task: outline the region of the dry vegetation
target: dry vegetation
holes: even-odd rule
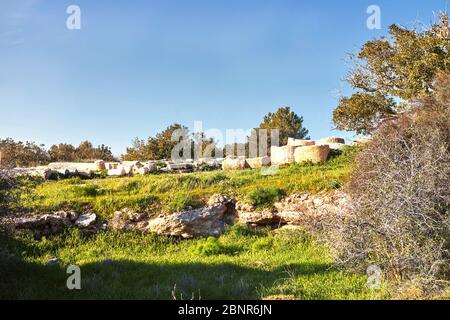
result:
[[[338,262],[347,267],[361,270],[372,264],[380,266],[389,278],[399,281],[407,280],[408,286],[413,282],[416,288],[426,294],[448,285],[450,249],[450,218],[449,214],[450,192],[449,188],[450,182],[450,75],[442,74],[437,78],[434,98],[428,98],[417,102],[421,107],[408,111],[382,126],[374,137],[374,141],[362,152],[358,155],[350,182],[346,188],[351,198],[351,203],[340,224],[335,224],[332,242],[338,254]]]

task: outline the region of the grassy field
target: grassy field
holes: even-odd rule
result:
[[[367,290],[365,276],[348,274],[332,268],[332,259],[327,250],[302,231],[293,231],[276,234],[266,231],[256,233],[242,226],[234,226],[223,236],[218,239],[203,239],[179,241],[158,236],[133,232],[121,233],[103,232],[88,238],[75,231],[38,242],[24,235],[13,239],[2,240],[3,244],[16,258],[0,258],[0,298],[75,299],[82,298],[97,299],[192,299],[258,299],[282,295],[291,299],[367,299],[384,297],[386,292]],[[71,262],[81,267],[81,290],[70,291],[66,287],[66,268]],[[62,260],[61,266],[45,266],[46,261],[55,256]]]
[[[260,299],[279,295],[291,299],[366,299],[387,297],[387,292],[367,290],[365,275],[350,274],[332,267],[333,258],[327,249],[304,231],[251,231],[246,226],[234,225],[220,238],[182,240],[135,232],[121,232],[103,231],[91,236],[82,235],[78,230],[71,230],[61,235],[35,240],[31,234],[18,234],[13,237],[2,237],[0,248],[0,298],[61,298],[180,299]],[[31,210],[44,212],[64,208],[70,208],[81,211],[91,209],[106,219],[117,209],[128,207],[147,212],[171,212],[201,205],[214,193],[223,193],[263,204],[264,197],[303,191],[314,192],[338,188],[348,180],[355,149],[348,149],[341,155],[322,165],[294,165],[280,169],[274,176],[263,176],[260,171],[215,172],[184,174],[164,174],[140,177],[82,180],[76,179],[39,184],[23,193],[21,204]],[[66,268],[70,263],[80,266],[82,274],[82,290],[72,292],[66,288]],[[60,266],[46,266],[47,261],[55,256],[61,260]]]
[[[218,171],[182,174],[163,174],[122,178],[110,178],[89,180],[71,179],[54,182],[46,182],[24,193],[21,202],[22,206],[36,212],[54,211],[63,208],[73,209],[82,212],[90,209],[105,218],[110,217],[114,211],[126,207],[139,211],[149,213],[169,213],[179,211],[191,207],[198,207],[204,204],[210,196],[216,193],[221,193],[236,197],[240,200],[246,200],[256,191],[269,188],[278,190],[279,194],[287,194],[306,191],[313,192],[336,189],[346,183],[351,169],[351,165],[356,149],[350,147],[341,155],[335,157],[326,163],[317,165],[294,165],[280,168],[275,175],[263,175],[260,170],[246,170],[231,172]]]

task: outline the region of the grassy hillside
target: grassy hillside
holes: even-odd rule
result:
[[[287,194],[306,191],[314,192],[338,188],[347,181],[356,149],[348,147],[341,156],[336,156],[330,161],[321,165],[296,164],[286,167],[280,168],[276,174],[268,176],[261,174],[261,170],[247,170],[231,172],[220,171],[182,174],[163,174],[122,178],[110,178],[90,180],[71,179],[55,182],[47,182],[36,187],[22,197],[22,205],[34,211],[50,211],[67,208],[85,212],[86,206],[103,217],[109,217],[115,210],[127,207],[144,212],[170,213],[192,207],[201,206],[213,193],[224,193],[244,200],[253,192],[266,188],[275,188],[281,193]]]
[[[183,240],[136,232],[119,232],[103,231],[91,236],[83,235],[77,230],[71,230],[61,235],[35,240],[31,234],[24,233],[0,238],[0,298],[93,298],[192,299],[259,299],[280,295],[290,299],[366,299],[387,297],[386,292],[369,290],[366,285],[367,276],[350,274],[332,267],[333,258],[327,249],[302,230],[274,231],[253,231],[242,225],[235,225],[219,238]],[[275,190],[287,194],[295,192],[329,190],[339,187],[347,181],[355,149],[349,148],[341,155],[322,165],[294,165],[280,169],[276,175],[265,176],[259,171],[216,172],[185,174],[167,174],[139,177],[87,180],[69,180],[40,184],[22,195],[22,204],[33,210],[44,211],[70,207],[82,211],[87,206],[106,218],[115,210],[125,206],[148,212],[170,212],[201,204],[211,195],[218,192],[236,196],[240,199],[260,199],[273,193],[259,190]],[[69,291],[66,287],[66,268],[70,264],[81,266],[82,290]],[[55,256],[61,260],[60,266],[47,266],[46,262]]]
[[[327,250],[313,241],[309,235],[299,231],[276,234],[264,231],[255,233],[241,226],[235,226],[219,239],[202,239],[181,241],[153,235],[132,232],[122,233],[102,232],[89,238],[81,236],[76,230],[59,236],[37,242],[30,237],[23,236],[3,241],[9,250],[22,260],[0,258],[0,298],[93,298],[108,299],[112,298],[171,299],[175,296],[179,299],[240,299],[259,299],[275,295],[284,295],[291,299],[367,299],[385,296],[385,292],[368,290],[366,286],[366,276],[348,274],[331,268],[332,259]],[[66,287],[66,268],[71,262],[81,267],[82,290],[69,291]],[[61,266],[45,266],[50,257],[59,257],[62,261]]]

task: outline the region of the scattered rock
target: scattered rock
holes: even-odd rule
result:
[[[272,165],[284,165],[293,163],[295,158],[294,159],[294,154],[295,150],[297,147],[287,145],[289,146],[278,147],[272,146],[271,149],[271,161]]]
[[[110,229],[115,230],[122,230],[122,231],[135,229],[144,231],[148,223],[147,218],[147,214],[143,213],[138,213],[126,208],[123,209],[115,212],[113,216],[108,225]]]
[[[91,213],[93,214],[88,214],[80,215],[76,221],[75,220],[75,225],[81,228],[87,228],[95,224],[97,217],[95,213]]]
[[[238,201],[236,204],[236,211],[239,212],[254,212],[256,209],[256,207],[251,205],[246,202],[242,201]]]
[[[158,169],[158,168],[157,164],[152,162],[149,162],[144,165],[144,168],[147,168],[148,173],[156,172]]]
[[[342,211],[343,206],[348,205],[348,196],[340,191],[332,193],[323,192],[318,194],[310,194],[306,193],[294,194],[284,199],[274,205],[278,211],[277,214],[283,222],[293,225],[299,225],[319,229],[323,228],[323,224],[325,220],[337,215]]]
[[[246,163],[245,158],[226,158],[223,162],[222,164],[223,170],[227,171],[228,170],[240,170],[245,168],[246,167]]]
[[[61,260],[58,258],[54,258],[50,259],[49,261],[47,261],[46,265],[49,266],[57,266],[61,264]]]
[[[288,142],[287,145],[290,146],[298,147],[301,146],[311,146],[315,145],[315,141],[309,140],[303,140],[292,138],[288,138]]]
[[[168,162],[167,164],[167,168],[172,171],[176,171],[191,172],[193,171],[194,166],[193,164],[189,162],[179,163],[174,163]]]
[[[97,171],[101,171],[106,169],[106,166],[104,161],[102,160],[98,160],[94,162],[95,167]]]
[[[62,232],[65,228],[70,227],[72,223],[68,215],[62,211],[58,213],[52,214],[36,215],[24,217],[17,217],[12,219],[12,222],[14,230],[32,230],[36,238],[39,238],[43,236],[47,236],[52,234],[56,234]]]
[[[310,146],[300,147],[296,148],[294,156],[295,158],[295,162],[299,163],[307,161],[308,162],[316,163],[325,162],[328,158],[329,153],[331,148],[327,145],[320,145],[318,146]]]
[[[264,167],[270,166],[271,162],[271,158],[267,156],[263,157],[262,157],[246,159],[246,166],[253,169],[258,169]]]
[[[324,144],[317,144],[320,145],[327,145],[331,148],[329,149],[341,151],[342,150],[347,146],[346,144],[336,143],[328,143]]]
[[[207,206],[222,205],[227,205],[225,206],[231,205],[235,206],[236,204],[236,200],[233,198],[226,195],[220,194],[216,194],[212,196],[211,196],[207,203],[209,205]]]
[[[199,236],[219,236],[224,232],[225,226],[224,216],[227,211],[227,205],[214,205],[216,206],[202,208],[173,214],[156,218],[149,221],[148,223],[147,230],[161,235],[173,236],[185,238],[191,238]]]
[[[329,137],[327,138],[326,138],[318,140],[318,143],[321,144],[327,144],[331,143],[331,144],[335,143],[340,144],[345,144],[345,139],[336,137]]]
[[[238,220],[240,223],[244,223],[249,225],[260,226],[271,226],[280,224],[282,222],[280,217],[275,213],[272,212],[268,210],[265,210],[261,212],[238,212]]]
[[[114,169],[110,169],[107,171],[107,175],[110,176],[115,176],[119,177],[124,176],[126,175],[126,171],[124,167],[118,167]]]

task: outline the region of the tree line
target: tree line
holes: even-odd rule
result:
[[[103,144],[96,147],[89,141],[84,141],[77,147],[67,143],[54,144],[47,150],[44,145],[29,141],[23,142],[8,138],[0,140],[0,168],[28,167],[48,164],[50,162],[83,162],[101,159],[107,161],[118,161],[113,155],[110,147]],[[248,156],[249,141],[250,137],[247,137],[247,143],[227,145],[220,149],[215,140],[201,132],[192,133],[183,125],[175,123],[155,135],[146,139],[135,138],[125,154],[121,156],[121,160],[151,160],[170,159],[172,151],[179,141],[173,141],[172,136],[176,130],[181,130],[192,146],[190,158],[194,158],[194,152],[200,150],[200,154],[204,153],[206,149],[210,148],[213,157],[220,154],[224,156],[232,151],[242,147]],[[288,137],[295,137],[300,139],[307,138],[308,132],[303,125],[303,118],[292,111],[290,107],[281,107],[276,112],[267,114],[258,128],[267,130],[278,129],[281,143],[286,145]]]
[[[303,126],[304,119],[293,111],[288,107],[280,107],[274,112],[269,112],[264,118],[259,127],[255,128],[250,136],[247,136],[244,142],[228,144],[220,148],[217,141],[207,136],[202,132],[190,133],[188,128],[180,124],[176,123],[169,126],[154,137],[150,137],[145,140],[137,138],[134,139],[131,147],[127,148],[126,154],[121,157],[125,160],[145,160],[170,159],[172,155],[172,151],[179,141],[171,139],[175,132],[184,131],[183,137],[187,137],[187,144],[190,145],[190,154],[186,157],[194,159],[206,155],[213,157],[239,154],[238,150],[241,150],[242,155],[250,156],[249,148],[251,139],[257,139],[259,130],[263,129],[267,130],[268,137],[271,136],[271,131],[275,129],[279,131],[279,143],[284,146],[290,136],[299,139],[309,139],[308,134],[308,130]],[[269,137],[267,144],[272,144]],[[251,137],[252,133],[257,137]]]
[[[38,144],[28,141],[24,142],[20,141],[16,141],[10,138],[0,139],[0,168],[29,167],[34,166],[45,165],[51,162],[82,162],[100,159],[107,161],[112,161],[116,160],[113,155],[110,148],[104,144],[94,147],[92,143],[88,141],[81,142],[78,147],[65,143],[61,143],[57,145],[53,145],[46,151],[44,144]]]

